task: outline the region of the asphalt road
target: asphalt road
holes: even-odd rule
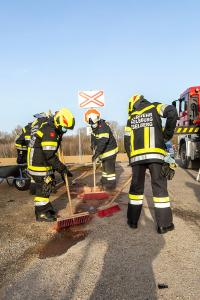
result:
[[[121,299],[150,299],[196,299],[200,299],[200,212],[200,183],[195,181],[197,171],[189,171],[178,168],[175,177],[169,184],[169,190],[172,201],[175,230],[163,235],[156,234],[150,179],[149,174],[146,175],[145,196],[145,201],[138,229],[132,231],[126,224],[127,195],[128,187],[118,199],[121,211],[108,218],[102,218],[94,217],[88,225],[77,226],[62,232],[56,233],[52,231],[52,225],[45,223],[37,223],[34,219],[32,197],[28,192],[19,192],[13,187],[9,187],[5,184],[0,185],[0,246],[1,250],[0,265],[0,299],[14,300],[40,299],[44,300],[55,299]],[[66,198],[64,187],[61,187],[51,198],[53,205],[62,212],[65,212]],[[119,185],[130,176],[131,170],[126,163],[118,163],[117,167],[118,181]],[[91,202],[87,207],[92,210],[96,203]],[[158,288],[158,284],[165,285],[163,289]],[[91,177],[88,181],[91,185]]]

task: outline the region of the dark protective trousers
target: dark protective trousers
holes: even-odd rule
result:
[[[49,199],[51,192],[52,188],[51,183],[48,185],[46,184],[44,180],[46,178],[43,176],[32,176],[32,177],[35,182],[35,195],[34,199],[35,211],[42,212],[46,212],[53,209],[53,208],[50,202],[49,203]]]
[[[115,171],[116,155],[110,158],[106,158],[108,159],[102,161],[102,177],[101,181],[103,186],[107,189],[114,189],[116,186],[116,175]]]
[[[151,163],[147,164],[140,164],[132,166],[132,180],[129,193],[129,202],[128,206],[127,215],[128,220],[134,224],[137,224],[141,213],[143,200],[144,196],[144,189],[145,177],[146,169],[149,169],[151,177],[151,182],[152,188],[156,222],[159,227],[165,227],[169,226],[172,222],[172,213],[170,205],[170,202],[167,189],[167,179],[160,174],[162,166],[162,163]]]

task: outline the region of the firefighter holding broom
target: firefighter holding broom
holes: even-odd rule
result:
[[[100,116],[92,112],[87,114],[86,121],[92,128],[91,140],[91,147],[93,151],[92,161],[93,163],[98,159],[102,161],[102,176],[101,181],[103,188],[107,190],[113,190],[116,186],[116,179],[115,166],[116,158],[118,151],[116,140],[114,136],[110,127],[106,121],[100,118]]]
[[[177,112],[175,107],[171,105],[167,105],[160,103],[151,103],[145,99],[140,95],[134,95],[129,100],[129,116],[125,130],[124,142],[126,150],[133,173],[129,194],[129,201],[127,215],[127,223],[132,228],[137,228],[138,221],[141,213],[144,194],[144,185],[146,168],[150,171],[156,220],[157,224],[157,232],[161,234],[174,229],[174,226],[172,218],[172,213],[170,205],[170,201],[167,189],[167,179],[172,179],[175,165],[167,161],[165,143],[172,138],[176,125],[177,117]],[[163,132],[161,117],[166,118],[166,124]]]
[[[35,212],[36,220],[39,221],[47,221],[47,222],[56,220],[56,213],[49,201],[50,194],[54,186],[54,178],[53,174],[54,170],[60,173],[63,178],[65,173],[67,176],[72,177],[72,173],[68,169],[59,159],[57,155],[57,152],[61,142],[63,134],[69,129],[72,130],[75,124],[75,120],[73,114],[66,108],[62,108],[53,116],[49,117],[46,121],[42,123],[37,131],[32,135],[29,143],[27,159],[28,167],[28,171],[31,176],[35,182],[36,186],[36,194],[34,198]]]

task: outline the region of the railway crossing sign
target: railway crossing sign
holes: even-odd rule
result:
[[[95,90],[96,91],[81,91],[78,93],[79,105],[80,108],[86,108],[99,107],[103,107],[105,103],[104,98],[104,91],[100,90],[99,91]]]

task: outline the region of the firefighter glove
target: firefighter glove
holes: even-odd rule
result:
[[[73,175],[69,170],[67,167],[61,172],[61,176],[64,182],[65,180],[64,179],[64,175],[67,175],[69,177],[73,177]]]
[[[161,173],[161,175],[165,177],[169,180],[172,180],[173,176],[174,178],[175,172],[175,168],[178,166],[174,163],[171,163],[171,164],[164,162],[162,166]]]
[[[99,155],[95,153],[92,157],[92,162],[93,162],[97,159]]]

